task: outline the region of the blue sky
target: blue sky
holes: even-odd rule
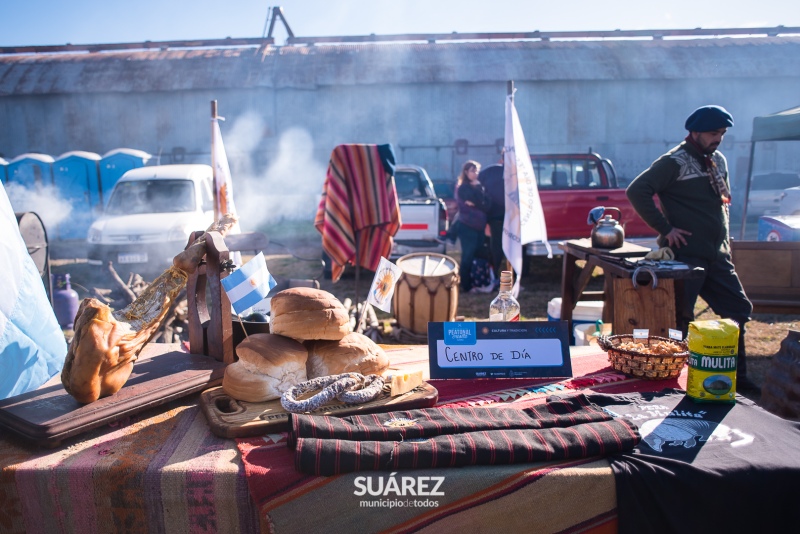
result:
[[[296,36],[307,36],[469,32],[554,31],[752,27],[771,26],[800,26],[800,2],[793,0],[677,0],[650,2],[646,0],[563,0],[559,2],[535,0],[286,0],[131,0],[0,0],[0,46],[108,43],[237,37],[259,37],[263,34],[268,7],[280,4]],[[286,34],[282,29],[276,33],[277,43],[282,44]]]

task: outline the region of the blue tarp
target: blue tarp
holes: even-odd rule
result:
[[[20,394],[37,388],[62,370],[67,350],[67,345],[47,296],[39,271],[30,256],[19,230],[18,224],[4,187],[0,187],[0,273],[0,287],[3,297],[0,301],[0,399]]]

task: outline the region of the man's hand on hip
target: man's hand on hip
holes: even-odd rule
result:
[[[686,238],[683,236],[692,236],[691,232],[681,229],[674,227],[669,233],[664,236],[668,240],[669,247],[673,248],[679,248],[683,245],[687,244]]]

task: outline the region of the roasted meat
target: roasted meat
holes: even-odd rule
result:
[[[167,314],[171,304],[188,280],[188,275],[196,270],[205,253],[205,238],[201,237],[174,258],[173,265],[163,273],[133,302],[125,308],[114,312],[108,306],[93,298],[84,299],[78,310],[74,326],[74,336],[69,346],[61,378],[66,391],[81,403],[88,403],[115,393],[121,389],[130,375],[135,361],[147,342],[154,336]],[[216,231],[224,235],[236,223],[236,217],[226,215],[209,227],[208,231]]]

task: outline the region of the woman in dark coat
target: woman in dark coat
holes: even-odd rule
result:
[[[484,242],[487,219],[487,213],[490,203],[484,188],[478,180],[480,164],[470,159],[464,163],[458,179],[456,195],[458,204],[457,233],[461,243],[461,260],[460,264],[461,290],[468,293],[473,287],[473,282],[471,276],[472,263],[479,246]]]

